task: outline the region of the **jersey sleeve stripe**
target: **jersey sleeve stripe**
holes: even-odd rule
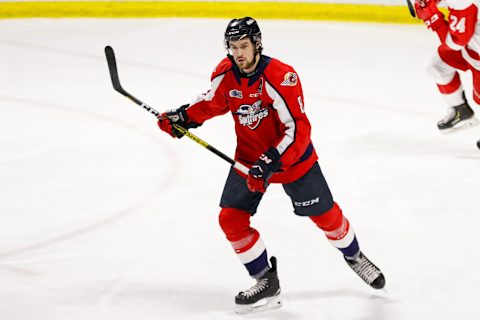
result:
[[[461,45],[456,43],[455,42],[450,33],[449,34],[448,32],[447,37],[445,42],[448,47],[453,50],[458,51],[464,48],[465,47]]]
[[[286,103],[284,99],[278,91],[266,80],[266,89],[267,93],[273,100],[273,107],[277,112],[280,120],[287,128],[285,135],[281,141],[276,147],[280,155],[281,155],[292,145],[295,140],[296,136],[296,124]]]

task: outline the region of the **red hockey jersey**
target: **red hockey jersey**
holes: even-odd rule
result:
[[[211,88],[207,93],[202,95],[185,110],[190,121],[200,124],[213,117],[230,112],[235,122],[235,130],[237,137],[237,145],[234,159],[249,167],[256,161],[261,154],[271,147],[275,147],[281,156],[282,168],[280,172],[274,174],[269,181],[273,183],[290,183],[304,175],[317,159],[315,151],[310,138],[311,126],[305,113],[303,93],[299,77],[293,68],[275,59],[262,55],[255,71],[248,75],[241,73],[237,66],[228,57],[222,60],[213,72],[211,79]]]
[[[461,50],[463,56],[475,69],[480,70],[480,33],[479,28],[480,22],[478,18],[479,13],[477,5],[477,0],[446,0],[442,2],[449,8],[448,24],[449,28],[445,41],[446,45],[452,49],[457,51]]]

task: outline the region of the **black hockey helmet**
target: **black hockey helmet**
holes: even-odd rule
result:
[[[259,43],[261,48],[261,32],[256,20],[250,17],[245,17],[238,19],[232,19],[227,26],[224,36],[224,42],[227,49],[229,45],[229,41],[236,41],[244,38],[249,37],[254,44]]]

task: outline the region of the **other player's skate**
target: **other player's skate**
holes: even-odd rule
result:
[[[465,98],[465,101],[463,104],[453,107],[448,108],[447,114],[444,119],[443,119],[437,123],[438,129],[443,133],[450,133],[454,131],[459,129],[463,129],[468,127],[477,125],[479,122],[474,115],[474,112],[471,108]]]
[[[271,264],[271,267],[262,277],[258,279],[256,284],[251,288],[241,292],[235,297],[236,308],[234,312],[241,314],[260,311],[277,308],[281,307],[281,302],[279,298],[280,292],[279,280],[277,273],[276,258],[272,256],[270,260]]]
[[[358,276],[374,289],[380,289],[384,288],[385,284],[385,278],[380,269],[373,264],[361,251],[359,255],[355,260],[348,259],[347,257],[344,257],[347,263]]]

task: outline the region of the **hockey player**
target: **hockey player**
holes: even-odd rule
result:
[[[310,218],[324,233],[334,247],[340,250],[349,266],[368,284],[375,289],[382,289],[385,284],[384,275],[361,251],[353,229],[332,196],[317,161],[317,155],[310,138],[311,127],[305,113],[304,100],[300,79],[293,68],[273,58],[263,55],[261,33],[256,21],[249,17],[231,20],[226,29],[224,41],[228,54],[216,67],[211,77],[211,89],[196,100],[175,110],[165,112],[159,117],[158,126],[174,137],[180,138],[182,134],[172,127],[172,122],[187,128],[196,128],[212,117],[229,113],[233,116],[237,138],[235,160],[251,168],[248,177],[232,168],[226,181],[220,203],[219,223],[232,247],[252,278],[256,279],[255,285],[235,296],[236,312],[241,313],[280,306],[280,287],[277,272],[277,260],[272,256],[269,263],[266,248],[259,232],[250,225],[250,219],[255,213],[265,191],[270,183],[280,183],[291,200],[296,215]]]
[[[423,20],[426,26],[437,34],[441,42],[438,48],[429,61],[427,71],[435,80],[439,90],[446,100],[448,108],[446,117],[437,123],[438,129],[445,133],[453,130],[472,126],[478,124],[478,120],[474,117],[474,112],[467,101],[458,71],[471,71],[473,79],[473,100],[480,105],[480,31],[478,17],[478,9],[477,0],[446,0],[442,2],[449,8],[448,22],[442,12],[436,7],[440,0],[415,0],[415,10],[418,17]]]

